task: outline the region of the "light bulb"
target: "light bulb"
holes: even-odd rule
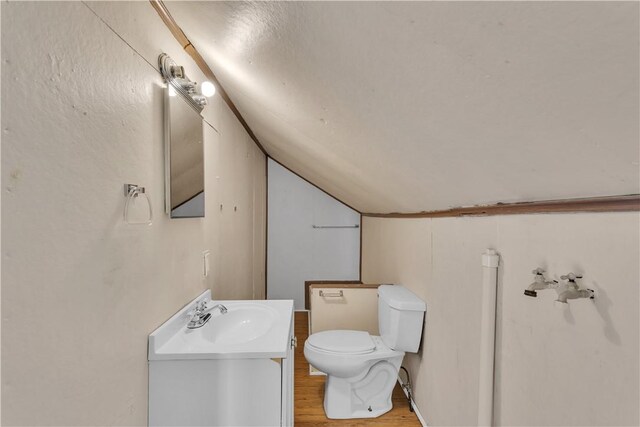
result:
[[[173,97],[176,96],[177,93],[174,88],[170,83],[168,86],[169,92],[169,96]]]
[[[212,83],[208,81],[204,81],[201,85],[201,93],[206,97],[211,97],[215,95],[216,89],[215,85]]]

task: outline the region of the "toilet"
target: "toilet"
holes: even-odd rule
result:
[[[368,418],[378,417],[392,409],[391,396],[405,352],[417,352],[420,344],[426,304],[408,289],[398,285],[380,285],[378,289],[378,320],[380,336],[373,336],[364,331],[344,330],[335,330],[319,332],[311,335],[304,344],[304,355],[310,364],[327,375],[325,386],[324,409],[327,417],[333,419]]]

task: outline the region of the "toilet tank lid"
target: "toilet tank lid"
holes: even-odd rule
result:
[[[382,285],[378,287],[378,295],[383,300],[391,307],[398,310],[415,311],[426,311],[426,304],[416,295],[404,287],[399,285]]]

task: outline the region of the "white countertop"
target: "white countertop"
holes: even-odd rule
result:
[[[205,326],[197,329],[188,329],[186,326],[198,301],[203,299],[210,300],[210,292],[208,289],[187,305],[152,333],[149,337],[148,360],[193,360],[210,359],[285,358],[290,345],[291,323],[293,308],[293,300],[226,300],[209,302],[208,307],[222,303],[228,310],[227,314],[223,314],[217,309],[210,311],[212,316]]]

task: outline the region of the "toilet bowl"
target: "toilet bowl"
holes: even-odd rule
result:
[[[325,385],[324,410],[328,418],[336,419],[376,417],[392,409],[391,394],[396,382],[398,372],[405,352],[389,349],[379,336],[370,336],[367,332],[359,331],[341,330],[320,332],[309,337],[305,344],[304,353],[306,358],[313,367],[327,374],[327,381]]]
[[[308,362],[317,369],[328,375],[325,384],[324,409],[327,417],[333,419],[370,418],[379,416],[389,411],[392,407],[391,396],[404,355],[405,351],[416,352],[419,346],[426,304],[412,293],[401,286],[383,285],[378,288],[379,328],[382,336],[373,336],[364,331],[344,330],[323,331],[311,335],[305,343],[304,354]]]

